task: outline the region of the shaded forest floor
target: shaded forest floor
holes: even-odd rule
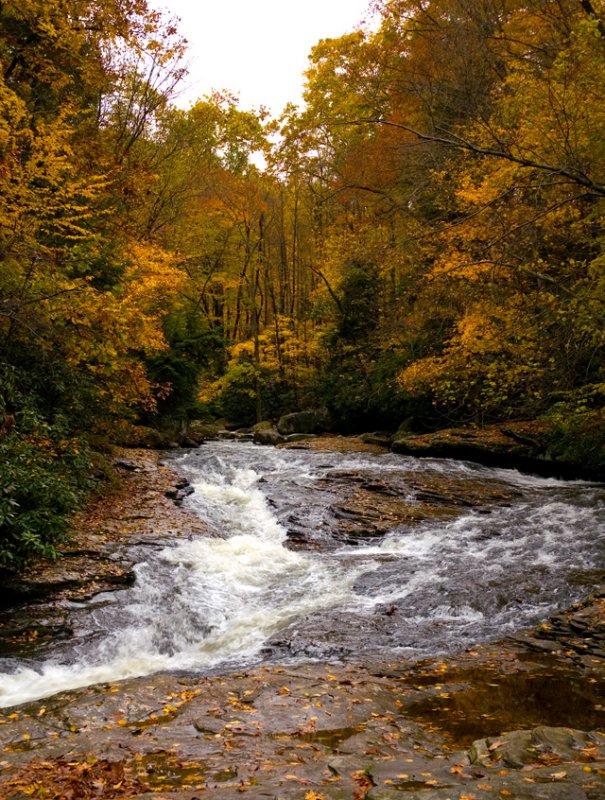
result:
[[[250,797],[278,800],[394,800],[479,800],[508,797],[523,800],[601,800],[605,794],[605,593],[599,593],[539,626],[500,643],[485,644],[451,657],[412,662],[367,657],[360,663],[267,665],[225,675],[161,674],[67,692],[0,713],[0,798],[177,798],[187,800],[211,795],[226,800],[248,793]],[[179,477],[147,451],[129,451],[118,456],[124,477],[118,489],[78,518],[76,539],[57,564],[38,567],[25,576],[24,590],[31,598],[49,592],[64,599],[78,599],[131,580],[131,564],[121,555],[125,545],[204,532],[199,519],[177,505]],[[5,629],[5,641],[30,638],[34,648],[43,634],[20,614],[21,631]]]

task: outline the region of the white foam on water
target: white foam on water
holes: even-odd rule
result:
[[[214,524],[222,526],[229,538],[200,538],[163,549],[152,562],[137,566],[137,581],[125,608],[115,604],[94,613],[102,629],[112,632],[91,652],[83,654],[80,664],[45,663],[36,669],[21,667],[12,674],[0,674],[0,706],[18,704],[69,689],[146,674],[160,670],[207,668],[232,658],[252,658],[271,634],[302,615],[354,601],[351,586],[360,570],[346,570],[332,559],[297,553],[282,547],[286,536],[256,485],[259,476],[251,470],[236,470],[229,480],[217,473],[197,482],[195,503]]]
[[[220,536],[178,541],[137,566],[135,587],[112,596],[112,603],[89,603],[92,640],[76,641],[69,660],[49,660],[38,665],[24,664],[11,673],[0,674],[0,706],[14,705],[70,689],[173,669],[207,669],[219,664],[254,660],[271,635],[309,616],[332,609],[356,612],[371,617],[378,605],[402,602],[406,607],[407,621],[430,639],[436,629],[450,631],[453,638],[466,631],[508,630],[552,609],[552,597],[543,594],[543,577],[562,569],[587,569],[602,562],[602,526],[599,534],[596,496],[566,494],[570,484],[457,462],[321,453],[304,454],[248,445],[218,443],[180,459],[195,489],[187,504]],[[371,470],[399,477],[412,472],[422,463],[422,469],[455,475],[473,475],[522,487],[528,492],[508,507],[493,508],[489,513],[468,512],[457,518],[423,523],[416,528],[402,527],[371,546],[344,546],[332,553],[296,552],[285,547],[287,532],[259,484],[261,477],[281,488],[284,507],[296,509],[299,525],[322,519],[304,492],[319,491],[319,504],[325,501],[323,478],[332,471]],[[517,591],[516,583],[528,583],[523,606],[513,614],[510,597]],[[362,576],[375,579],[357,592],[354,584]],[[489,611],[482,604],[488,588],[492,599]],[[480,628],[487,619],[493,628]]]

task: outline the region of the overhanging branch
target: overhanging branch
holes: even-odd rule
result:
[[[483,147],[472,142],[452,134],[445,136],[423,132],[402,123],[380,118],[366,118],[347,122],[348,124],[357,125],[371,124],[398,129],[410,134],[422,141],[437,143],[454,149],[463,150],[479,155],[508,161],[529,168],[566,177],[573,182],[589,190],[591,194],[601,197],[605,197],[605,186],[591,179],[582,172],[564,166],[551,164],[515,155],[509,151]]]

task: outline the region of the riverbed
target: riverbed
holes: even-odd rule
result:
[[[25,587],[35,600],[13,609],[16,635],[7,637],[0,685],[7,705],[0,712],[0,799],[64,797],[151,800],[155,798],[237,800],[243,793],[272,800],[489,800],[496,796],[530,800],[601,800],[605,791],[605,592],[568,606],[602,581],[603,486],[565,483],[459,462],[402,459],[361,445],[360,441],[342,439],[305,443],[306,450],[283,451],[241,443],[218,443],[165,456],[169,464],[188,476],[190,485],[148,453],[122,454],[123,487],[78,519],[78,536],[59,564],[43,566],[26,576]],[[80,583],[72,581],[84,558],[88,573]],[[182,508],[172,504],[193,489]],[[131,581],[131,588],[98,592]]]
[[[184,503],[203,524],[206,534],[128,548],[136,579],[133,587],[66,604],[71,635],[20,658],[13,654],[0,660],[0,704],[9,706],[83,686],[168,670],[187,670],[205,674],[258,664],[396,657],[414,659],[455,652],[541,622],[588,593],[600,579],[604,547],[605,495],[603,485],[543,478],[466,462],[351,451],[267,448],[246,442],[211,442],[198,449],[167,456],[169,464],[189,479],[191,493]]]

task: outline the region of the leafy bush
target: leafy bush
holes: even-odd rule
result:
[[[25,366],[11,364],[0,359],[0,520],[0,571],[15,571],[29,561],[53,556],[57,544],[64,539],[68,529],[70,515],[77,509],[92,484],[92,467],[91,454],[85,437],[75,431],[68,420],[88,393],[84,386],[82,396],[77,396],[75,377],[66,370],[57,370],[40,354],[37,360],[30,352],[31,359]],[[83,414],[74,418],[85,424],[87,417]]]
[[[581,391],[576,392],[574,398],[558,404],[553,408],[549,416],[552,427],[549,445],[551,455],[558,460],[570,462],[591,470],[605,470],[605,409],[602,404],[605,397],[605,383],[586,387]]]
[[[90,473],[91,467],[90,452],[80,438],[63,438],[60,426],[49,427],[29,414],[29,419],[19,421],[25,430],[8,434],[0,442],[0,457],[3,467],[0,477],[0,569],[12,571],[33,559],[54,557],[56,544],[64,540],[68,528],[70,515],[78,508],[91,484]]]

